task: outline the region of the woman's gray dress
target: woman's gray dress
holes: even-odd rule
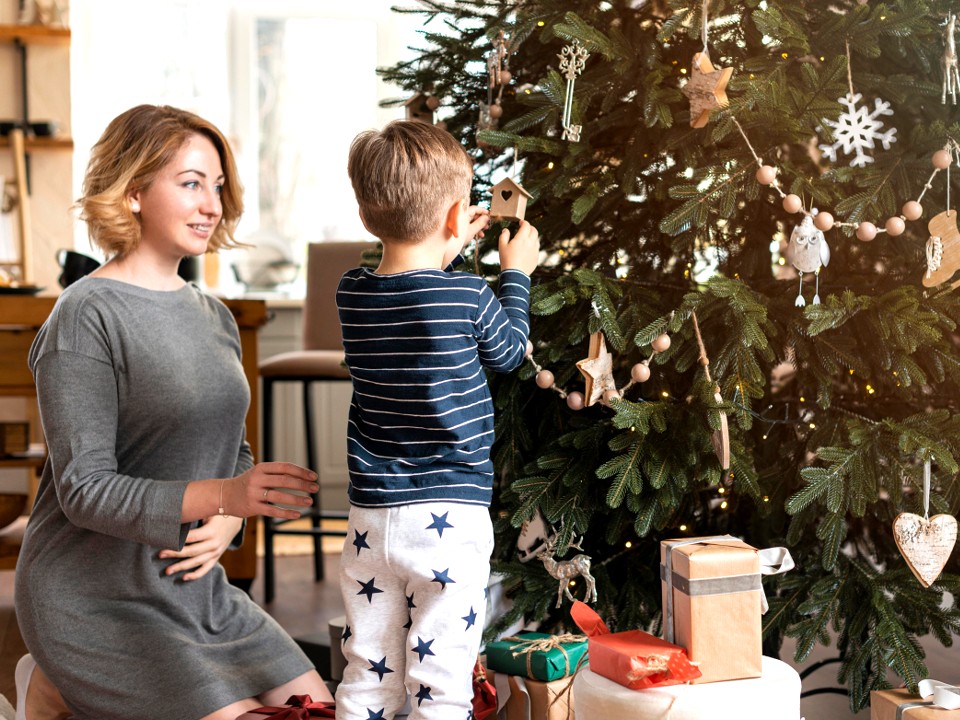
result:
[[[183,720],[200,718],[239,699],[254,696],[298,676],[313,667],[289,636],[242,591],[230,585],[220,564],[202,578],[186,583],[163,574],[170,561],[156,558],[162,548],[181,548],[190,526],[180,523],[183,493],[190,480],[236,476],[253,465],[243,430],[250,394],[241,365],[238,329],[227,307],[192,284],[171,292],[151,291],[111,279],[85,278],[65,289],[29,352],[49,453],[19,559],[15,584],[17,619],[28,649],[62,693],[76,718]]]

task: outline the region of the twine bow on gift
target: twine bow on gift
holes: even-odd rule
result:
[[[532,659],[535,652],[546,652],[553,649],[559,649],[565,660],[565,669],[564,676],[571,675],[570,660],[567,650],[563,647],[563,643],[577,643],[587,641],[587,636],[568,633],[559,635],[553,635],[548,637],[531,639],[514,636],[503,638],[505,641],[518,643],[509,648],[514,658],[520,655],[526,655],[526,670],[528,678],[534,678],[532,670]]]
[[[264,706],[249,712],[256,714],[261,714],[269,716],[266,720],[310,720],[310,718],[335,718],[335,702],[313,702],[310,695],[294,695],[289,698],[285,706],[281,707]]]

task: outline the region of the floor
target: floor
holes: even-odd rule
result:
[[[329,546],[325,556],[325,582],[315,583],[312,576],[312,558],[302,555],[286,555],[277,559],[277,586],[276,599],[267,609],[292,636],[316,649],[316,643],[327,642],[329,621],[342,615],[342,603],[336,581],[339,558],[339,553]],[[13,572],[0,572],[0,693],[13,701],[14,694],[13,675],[15,664],[25,650],[17,628],[13,607]],[[807,720],[860,720],[869,718],[869,710],[854,715],[849,712],[846,696],[834,694],[820,694],[802,699],[801,710]],[[956,681],[956,651],[944,648],[934,641],[923,642],[928,654],[928,664],[932,677],[947,681]],[[836,665],[827,665],[809,675],[804,681],[804,692],[817,688],[836,687]],[[830,656],[829,648],[819,648],[805,667]],[[263,596],[262,582],[255,580],[251,589],[252,597],[260,603]],[[788,659],[793,648],[785,647],[782,657]]]

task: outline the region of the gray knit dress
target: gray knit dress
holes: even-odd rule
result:
[[[31,349],[29,363],[36,380],[41,416],[49,453],[19,559],[15,583],[17,619],[28,649],[62,693],[76,718],[104,720],[192,720],[293,679],[313,667],[289,636],[241,590],[230,586],[220,565],[198,580],[183,582],[162,573],[172,561],[156,558],[162,548],[181,548],[190,526],[180,523],[183,493],[189,480],[234,476],[253,466],[243,430],[250,395],[240,361],[239,335],[231,312],[220,302],[192,285],[171,292],[151,291],[111,279],[85,278],[65,289]]]

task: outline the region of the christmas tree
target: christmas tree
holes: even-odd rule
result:
[[[929,515],[958,511],[960,298],[948,282],[960,263],[955,215],[942,215],[960,194],[951,165],[960,133],[951,62],[953,23],[946,1],[906,0],[896,3],[642,0],[420,0],[426,26],[416,60],[381,71],[404,90],[435,98],[436,116],[477,160],[476,202],[487,204],[496,179],[511,176],[531,195],[525,217],[539,228],[546,259],[533,278],[531,362],[512,376],[491,378],[497,413],[496,570],[505,574],[514,609],[492,631],[520,618],[570,628],[569,602],[556,609],[557,582],[537,559],[520,560],[516,546],[522,525],[542,515],[555,537],[551,550],[558,559],[578,551],[590,556],[599,594],[597,609],[614,629],[660,629],[659,540],[731,533],[757,547],[788,546],[797,569],[763,581],[770,608],[763,620],[765,653],[776,655],[785,636],[796,638],[796,661],[803,662],[817,643],[835,645],[853,710],[867,704],[870,690],[888,687],[888,669],[912,686],[927,673],[918,639],[929,633],[948,646],[959,625],[960,577],[952,560],[929,588],[917,581],[895,542],[892,523],[902,513],[924,514],[924,464],[930,465]],[[612,357],[611,373],[589,379],[579,368],[600,333]],[[496,279],[495,231],[468,256],[468,267]],[[585,384],[592,384],[597,401],[577,410]],[[730,462],[724,469],[721,425],[728,423]]]

